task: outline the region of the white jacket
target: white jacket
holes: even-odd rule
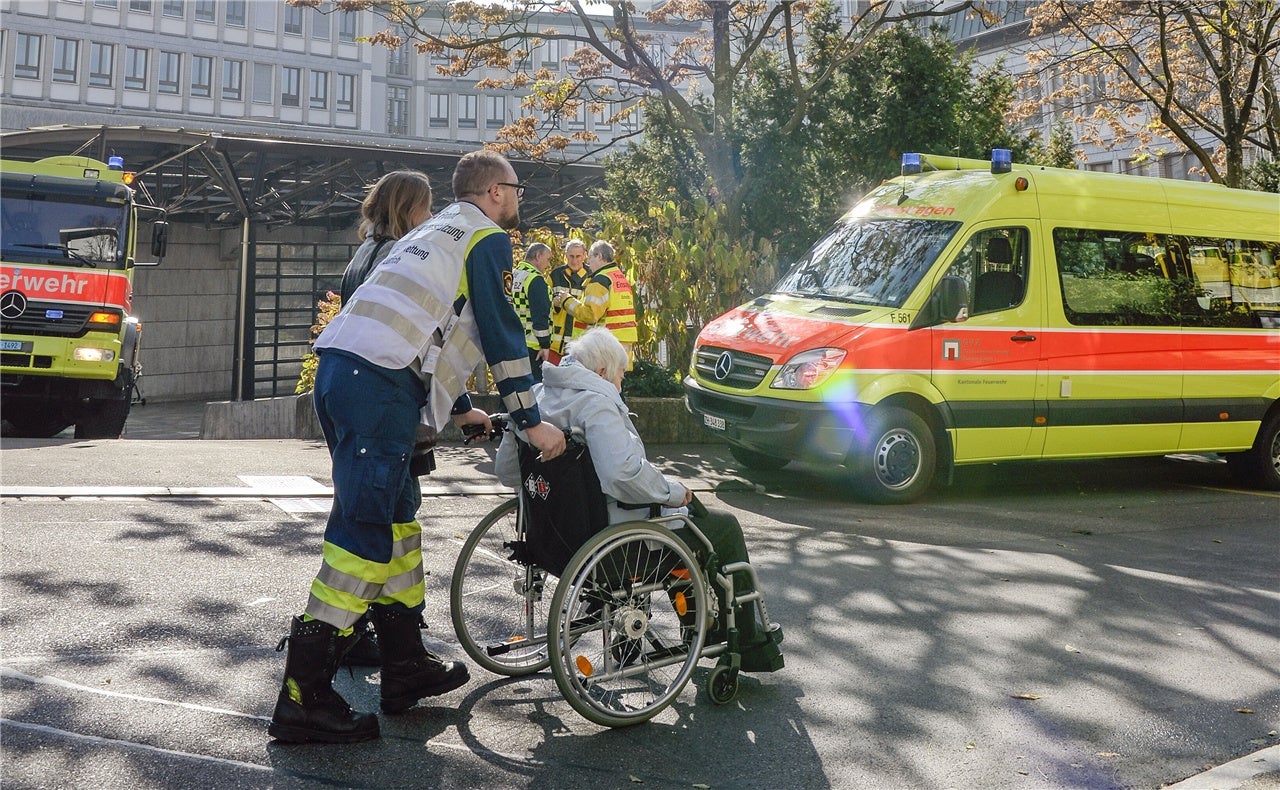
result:
[[[533,387],[543,420],[581,435],[590,450],[595,469],[608,500],[610,524],[647,518],[645,511],[621,509],[615,503],[645,504],[656,503],[672,507],[680,506],[685,494],[684,486],[668,478],[647,460],[644,445],[617,390],[612,383],[567,357],[560,366],[543,365],[543,384]],[[509,433],[501,441],[495,465],[498,478],[505,485],[518,488],[521,482],[515,438]],[[522,439],[527,439],[522,431],[516,431]]]

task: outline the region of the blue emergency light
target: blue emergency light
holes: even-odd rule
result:
[[[910,175],[919,174],[922,170],[922,158],[920,153],[907,152],[902,154],[902,175]]]
[[[996,174],[1007,173],[1011,171],[1012,161],[1010,149],[1003,149],[997,148],[992,150],[991,159],[991,173]]]
[[[110,170],[121,171],[124,169],[124,160],[122,156],[111,156],[108,160],[108,167]]]

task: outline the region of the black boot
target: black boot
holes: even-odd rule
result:
[[[347,637],[339,637],[338,650],[340,657],[339,665],[346,667],[381,667],[381,653],[376,633],[370,618],[366,613],[356,624],[351,635]]]
[[[370,609],[382,652],[381,701],[383,712],[390,714],[399,713],[413,706],[423,697],[439,695],[464,685],[469,679],[469,671],[461,662],[446,662],[425,649],[420,632],[422,623],[420,615],[404,609],[373,605]]]
[[[282,741],[298,743],[312,741],[331,743],[351,743],[377,738],[380,733],[377,715],[354,712],[331,685],[337,666],[337,628],[318,620],[303,621],[302,616],[293,617],[289,636],[282,639],[278,651],[288,642],[285,676],[268,732],[273,737]]]

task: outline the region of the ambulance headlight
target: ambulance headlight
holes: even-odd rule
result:
[[[87,347],[79,347],[73,350],[73,359],[77,361],[96,363],[111,362],[115,360],[115,353],[112,349],[107,349]]]
[[[834,348],[822,348],[804,352],[795,356],[787,364],[783,365],[772,383],[770,388],[802,390],[811,389],[825,383],[839,367],[846,354],[845,350]]]

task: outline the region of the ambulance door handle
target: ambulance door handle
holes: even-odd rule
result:
[[[1035,335],[1020,333],[1012,336],[1011,339],[1014,342],[1033,342],[1037,339]]]

